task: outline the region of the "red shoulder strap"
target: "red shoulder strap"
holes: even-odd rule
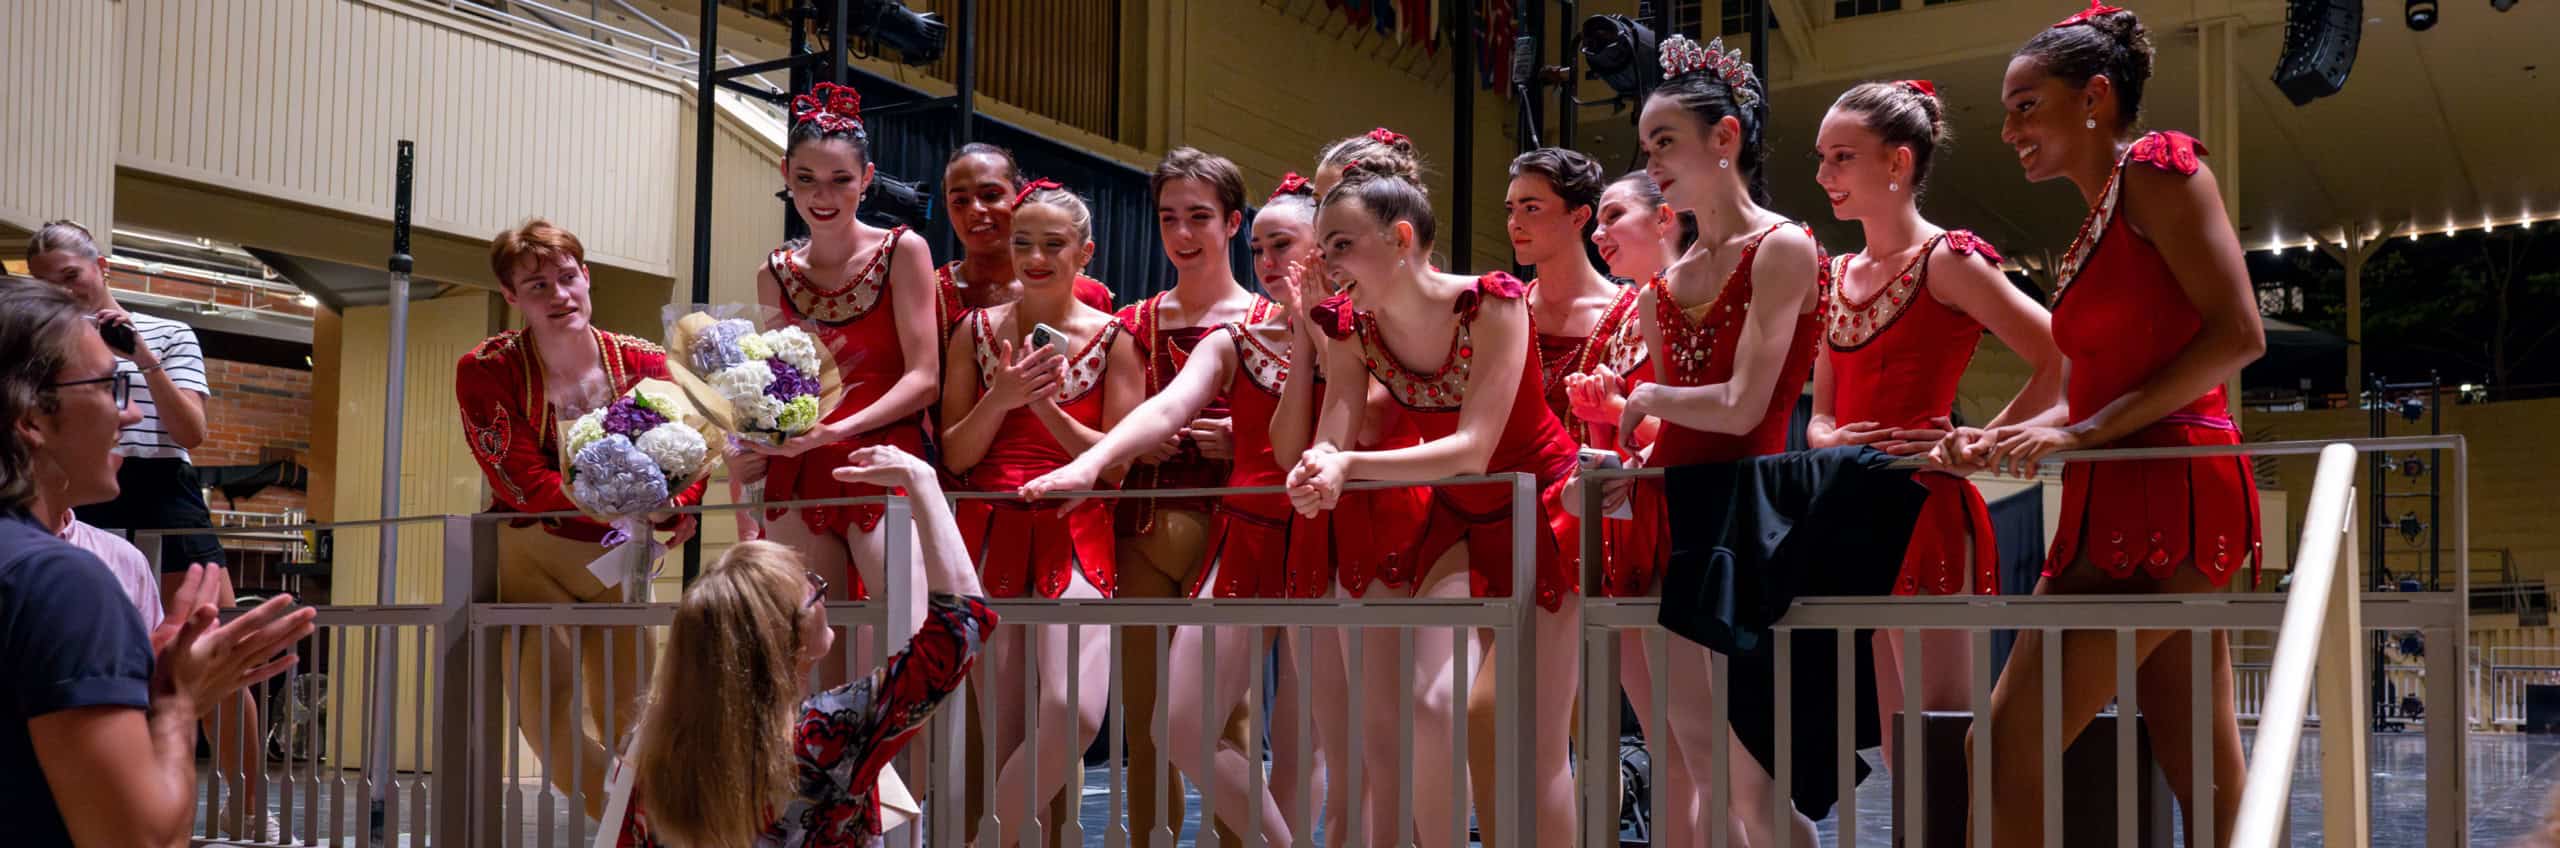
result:
[[[2132,145],[2127,154],[2127,162],[2138,162],[2165,171],[2183,176],[2192,176],[2201,168],[2201,157],[2209,153],[2200,141],[2191,136],[2176,131],[2155,131],[2142,137]]]

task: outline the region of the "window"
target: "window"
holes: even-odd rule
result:
[[[1701,40],[1719,36],[1739,36],[1749,34],[1763,10],[1763,0],[1719,0],[1719,25],[1715,30],[1702,32],[1704,0],[1678,0],[1671,8],[1673,31]],[[1778,29],[1778,20],[1774,16],[1769,19],[1769,29]],[[1767,0],[1767,2],[1787,2],[1787,0]]]
[[[1845,19],[1860,16],[1901,10],[1903,0],[1834,0],[1834,19]]]

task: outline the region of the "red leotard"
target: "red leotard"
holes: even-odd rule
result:
[[[782,313],[785,321],[813,323],[819,343],[834,356],[845,391],[840,403],[822,419],[827,422],[843,420],[876,402],[905,374],[906,362],[889,291],[894,253],[906,229],[892,228],[869,262],[840,287],[824,288],[811,281],[794,261],[790,245],[771,252],[767,267],[782,291]],[[874,485],[838,482],[831,475],[856,448],[887,444],[920,455],[924,449],[923,418],[919,415],[906,417],[844,440],[820,446],[794,457],[771,457],[767,463],[766,498],[777,501],[882,495],[889,490]],[[853,526],[870,533],[880,522],[884,507],[876,505],[806,507],[799,510],[808,530],[823,536],[840,535]],[[854,599],[869,597],[857,575],[848,590]],[[781,519],[788,510],[773,507],[765,512],[768,520]]]
[[[1505,272],[1483,275],[1456,301],[1457,326],[1446,363],[1435,372],[1417,371],[1394,357],[1371,314],[1354,309],[1346,296],[1336,295],[1321,306],[1320,326],[1337,339],[1357,337],[1368,373],[1387,387],[1424,440],[1448,437],[1457,430],[1472,360],[1471,327],[1485,296],[1515,301],[1526,296],[1526,285]],[[1557,497],[1574,461],[1574,444],[1543,399],[1542,376],[1525,362],[1508,417],[1487,466],[1488,474],[1531,473],[1540,489],[1537,532],[1531,534],[1537,549],[1536,601],[1545,609],[1556,610],[1580,583],[1556,536],[1552,518],[1563,514]],[[1442,487],[1434,491],[1431,512],[1410,558],[1415,568],[1427,568],[1452,546],[1466,544],[1473,592],[1477,597],[1499,597],[1511,594],[1511,501],[1508,488],[1496,485]],[[1534,339],[1522,356],[1535,357]]]
[[[1732,380],[1737,359],[1735,339],[1742,333],[1754,295],[1754,268],[1757,252],[1766,238],[1788,224],[1773,225],[1746,243],[1737,265],[1714,299],[1693,309],[1679,304],[1661,275],[1650,280],[1656,305],[1651,320],[1656,321],[1663,350],[1654,351],[1655,379],[1666,386],[1710,386]],[[1745,434],[1711,433],[1662,421],[1649,464],[1658,467],[1731,461],[1784,452],[1793,410],[1811,371],[1825,310],[1820,308],[1797,316],[1793,335],[1759,424]],[[1655,535],[1655,558],[1649,562],[1621,556],[1606,564],[1603,587],[1613,595],[1640,595],[1652,592],[1668,550],[1669,514],[1659,481],[1646,480],[1632,498],[1635,527],[1650,528]],[[1827,301],[1830,284],[1827,260],[1817,261],[1818,304]]]
[[[971,499],[960,501],[954,515],[991,597],[1059,597],[1069,584],[1069,567],[1075,568],[1107,598],[1114,592],[1116,569],[1108,502],[1092,500],[1061,516],[1055,503]],[[1071,458],[1028,405],[1007,411],[986,453],[965,475],[964,486],[976,492],[1008,492],[1067,463]],[[1103,428],[1105,375],[1110,349],[1122,327],[1114,320],[1068,360],[1068,370],[1060,386],[1057,403],[1072,418],[1088,427]],[[974,310],[963,319],[972,335],[982,397],[998,366],[991,342],[995,329],[985,310]]]
[[[1432,501],[1429,488],[1354,489],[1343,493],[1335,509],[1310,517],[1294,516],[1291,526],[1292,575],[1331,573],[1350,597],[1363,597],[1373,582],[1406,591],[1418,576],[1408,548],[1380,541],[1417,538]],[[1377,442],[1357,445],[1358,450],[1383,450],[1418,445],[1422,439],[1411,418],[1397,413],[1384,426]],[[1319,409],[1307,410],[1309,431],[1314,429]],[[1320,354],[1309,350],[1310,368],[1320,364]],[[1321,397],[1325,382],[1320,373],[1316,377],[1317,395]]]
[[[1984,329],[1981,323],[1932,297],[1928,287],[1929,259],[1941,245],[1962,256],[1977,256],[1996,266],[1998,253],[1966,230],[1951,230],[1926,241],[1910,264],[1861,302],[1848,298],[1838,265],[1825,338],[1830,354],[1833,416],[1842,423],[1873,422],[1892,428],[1932,429],[1932,419],[1947,415]],[[1919,474],[1914,479],[1932,493],[1915,524],[1894,592],[1899,595],[1960,593],[1967,580],[1967,543],[1972,542],[1971,581],[1977,594],[1998,593],[1998,555],[1985,504],[1977,488],[1964,478],[1943,474]]]
[[[1162,392],[1189,359],[1192,351],[1213,327],[1166,327],[1159,311],[1166,293],[1159,293],[1121,310],[1117,316],[1133,335],[1145,364],[1144,389],[1148,397]],[[1233,463],[1204,457],[1187,437],[1178,453],[1158,464],[1133,463],[1123,488],[1132,489],[1181,488],[1207,488],[1225,485]],[[1178,509],[1207,513],[1217,508],[1218,498],[1132,498],[1119,501],[1116,528],[1124,536],[1150,533],[1156,509]],[[1202,418],[1231,417],[1230,392],[1223,391],[1197,414]],[[1249,313],[1262,315],[1268,302],[1256,297]]]
[[[2121,212],[2123,172],[2135,164],[2185,176],[2197,174],[2204,148],[2191,137],[2175,132],[2153,132],[2131,145],[2061,265],[2053,315],[2054,337],[2070,368],[2065,391],[2071,421],[2078,423],[2149,380],[2199,334],[2204,320],[2155,246],[2135,231]],[[2158,580],[2190,560],[2217,584],[2225,584],[2243,559],[2249,560],[2253,584],[2261,555],[2259,509],[2251,466],[2243,457],[2072,463],[2064,467],[2062,516],[2044,574],[2054,576],[2083,556],[2107,575],[2127,579],[2139,569]],[[2101,448],[2239,444],[2241,437],[2228,414],[2224,389],[2215,387],[2170,415]]]
[[[1228,495],[1219,502],[1202,565],[1189,590],[1197,597],[1213,570],[1218,577],[1212,593],[1219,598],[1321,597],[1329,593],[1330,567],[1292,554],[1290,526],[1293,509],[1286,494]],[[1226,487],[1284,486],[1286,473],[1275,464],[1270,431],[1290,365],[1285,352],[1274,350],[1250,329],[1277,307],[1258,301],[1249,321],[1226,324],[1238,358],[1230,391],[1235,457]]]
[[[1588,374],[1605,373],[1623,378],[1630,384],[1650,379],[1651,368],[1642,337],[1636,306],[1641,286],[1625,286],[1602,314],[1592,333],[1563,365],[1563,374]],[[1603,561],[1655,562],[1659,557],[1657,529],[1629,520],[1609,520],[1601,525]],[[1618,453],[1624,460],[1629,454],[1618,444],[1596,444],[1588,424],[1573,416],[1569,406],[1558,414],[1576,444]],[[1565,556],[1579,563],[1581,521],[1568,515],[1556,518],[1559,539],[1566,547]],[[1625,590],[1604,578],[1599,588],[1606,597]],[[1635,594],[1647,594],[1641,588]]]

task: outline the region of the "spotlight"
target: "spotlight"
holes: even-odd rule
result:
[[[2408,459],[2401,461],[2398,465],[2400,471],[2404,476],[2413,480],[2425,476],[2429,466],[2423,457],[2413,454]]]
[[[1621,98],[1633,99],[1647,92],[1660,83],[1660,66],[1656,60],[1657,48],[1656,35],[1648,28],[1625,15],[1594,15],[1584,22],[1580,36],[1580,51],[1587,69],[1587,78],[1603,80]]]
[[[2425,31],[2431,29],[2437,22],[2438,5],[2436,0],[2407,0],[2405,8],[2405,21],[2411,31]]]
[[[2413,394],[2402,397],[2397,404],[2398,411],[2403,419],[2408,422],[2414,423],[2423,419],[2425,410],[2425,401],[2419,396]]]
[[[2502,13],[2510,11],[2516,4],[2518,0],[2490,0],[2490,4],[2494,11]]]
[[[948,28],[934,13],[918,13],[909,9],[899,0],[854,0],[847,12],[849,19],[847,31],[867,44],[863,52],[872,55],[881,55],[883,46],[896,52],[901,63],[912,66],[930,65],[940,58],[945,46]]]
[[[930,222],[933,200],[921,182],[909,182],[885,175],[877,175],[860,203],[858,217],[876,226],[886,227],[903,225],[913,230],[922,230]]]
[[[2405,513],[2394,522],[2394,527],[2408,544],[2416,544],[2426,531],[2427,525],[2413,510]]]
[[[2363,0],[2291,0],[2287,5],[2287,23],[2281,55],[2273,76],[2274,83],[2297,107],[2338,92],[2346,82],[2356,58],[2362,24]]]

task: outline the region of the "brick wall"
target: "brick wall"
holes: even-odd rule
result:
[[[254,465],[282,454],[304,457],[310,452],[313,409],[311,398],[311,372],[216,359],[206,360],[206,376],[213,393],[206,410],[209,430],[207,441],[191,452],[197,466]],[[306,492],[272,486],[254,497],[227,504],[218,495],[210,499],[212,508],[267,512],[306,507]]]

